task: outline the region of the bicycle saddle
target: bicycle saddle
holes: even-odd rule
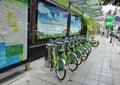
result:
[[[59,49],[58,52],[60,54],[62,54],[64,51],[61,49]]]
[[[69,46],[70,49],[73,49],[75,47],[73,46]]]

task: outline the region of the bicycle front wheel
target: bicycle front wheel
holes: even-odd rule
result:
[[[82,48],[82,61],[84,61],[88,59],[88,54],[85,48]]]
[[[69,62],[68,66],[71,71],[75,71],[78,67],[78,62],[76,54],[72,53],[72,55],[71,53],[69,57],[70,59],[70,64]]]
[[[74,53],[77,55],[78,60],[78,64],[79,66],[82,62],[82,52],[81,54],[80,50],[78,50]]]
[[[59,80],[63,80],[65,78],[66,74],[66,64],[64,59],[60,58],[58,62],[59,66],[59,68],[57,69],[55,69],[55,71]]]

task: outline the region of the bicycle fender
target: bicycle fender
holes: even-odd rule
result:
[[[60,68],[61,67],[63,68],[66,69],[66,65],[67,65],[65,60],[62,58],[60,58],[59,61]]]

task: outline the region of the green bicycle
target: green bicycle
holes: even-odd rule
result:
[[[47,43],[47,48],[49,48],[48,52],[49,50],[48,54],[49,52],[48,56],[49,55],[48,57],[51,59],[49,59],[50,65],[50,70],[53,69],[55,70],[55,74],[56,73],[59,80],[63,80],[65,78],[66,74],[66,61],[62,58],[62,54],[63,52],[57,49],[57,44],[54,40],[50,40],[48,44]]]
[[[82,60],[84,61],[87,60],[88,56],[89,56],[90,52],[87,47],[87,46],[84,45],[81,41],[81,37],[79,36],[76,38],[78,39],[77,44],[78,42],[78,48],[81,52],[82,56]]]
[[[67,64],[67,65],[71,71],[75,71],[78,67],[78,62],[76,54],[72,52],[72,48],[73,50],[72,46],[70,49],[70,46],[68,46],[70,42],[68,40],[62,39],[58,39],[59,43],[58,48],[59,46],[59,50],[61,50],[65,53],[63,53],[63,57],[65,60]],[[61,45],[60,43],[61,41]]]

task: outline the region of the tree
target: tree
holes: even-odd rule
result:
[[[101,0],[103,1],[103,5],[106,5],[110,3],[113,5],[120,6],[120,0]]]

